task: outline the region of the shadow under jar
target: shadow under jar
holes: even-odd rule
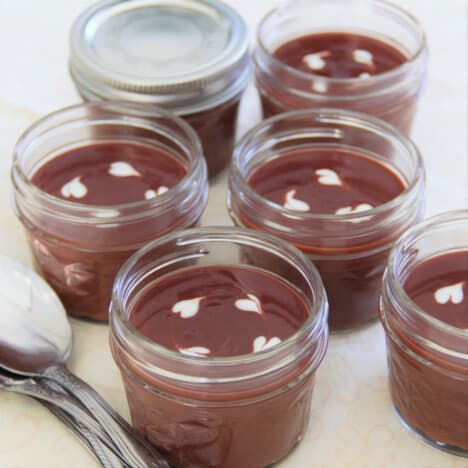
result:
[[[409,135],[416,110],[418,98],[426,80],[428,52],[424,32],[416,19],[395,5],[379,0],[300,0],[284,4],[267,15],[259,25],[257,33],[257,46],[254,56],[257,87],[260,93],[265,117],[296,109],[329,107],[347,109],[369,114],[384,119]]]
[[[238,225],[273,234],[295,245],[312,260],[322,277],[330,305],[329,326],[332,331],[346,330],[362,325],[378,316],[378,303],[382,277],[393,242],[409,227],[421,218],[423,209],[424,172],[421,158],[415,146],[398,130],[382,121],[366,115],[339,110],[323,110],[290,112],[268,119],[250,131],[238,144],[234,153],[229,181],[228,208],[233,221]]]
[[[128,257],[146,243],[172,231],[197,225],[207,201],[208,187],[205,164],[200,143],[195,133],[185,122],[165,111],[127,103],[109,101],[66,108],[53,113],[36,123],[21,136],[15,148],[12,170],[14,208],[25,229],[35,267],[55,290],[71,315],[96,320],[107,320],[113,282],[119,269]]]
[[[468,457],[468,233],[468,211],[457,211],[433,217],[409,230],[394,246],[384,278],[380,308],[380,317],[386,332],[389,381],[393,405],[397,414],[404,425],[431,445],[449,452]]]
[[[325,354],[328,338],[326,295],[317,270],[298,250],[274,237],[242,229],[214,227],[190,230],[172,234],[150,244],[135,254],[120,271],[114,287],[110,323],[110,339],[113,356],[122,374],[133,422],[148,440],[167,452],[175,466],[187,468],[262,468],[285,457],[302,438],[308,425],[315,373]]]
[[[216,0],[180,0],[168,2],[163,0],[111,0],[93,5],[79,16],[72,27],[70,39],[70,73],[78,91],[85,101],[115,99],[158,106],[169,110],[182,117],[194,128],[201,140],[210,178],[227,166],[230,160],[235,139],[238,109],[241,96],[249,81],[251,68],[248,50],[248,33],[244,21],[232,8]]]

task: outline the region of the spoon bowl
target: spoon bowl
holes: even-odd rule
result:
[[[40,373],[53,363],[64,363],[68,359],[72,346],[72,336],[71,329],[64,307],[55,293],[41,277],[28,268],[5,256],[0,255],[0,365],[13,372],[28,375],[35,373]]]

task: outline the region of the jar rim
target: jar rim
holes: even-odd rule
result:
[[[147,207],[152,210],[164,207],[173,197],[176,191],[188,186],[196,173],[206,171],[201,143],[198,136],[189,124],[179,117],[168,111],[154,106],[150,108],[144,105],[123,101],[109,100],[105,101],[83,103],[65,107],[51,112],[36,121],[26,130],[19,137],[13,151],[12,176],[14,185],[16,185],[15,178],[19,179],[20,183],[25,184],[34,196],[54,206],[67,208],[76,218],[85,217],[102,223],[117,222],[130,217],[126,215],[112,215],[112,213]],[[56,118],[82,110],[89,111],[87,115],[79,117],[72,121],[93,122],[93,109],[114,112],[121,115],[122,119],[119,125],[128,126],[137,122],[132,120],[132,116],[124,115],[125,110],[138,112],[137,121],[145,123],[145,128],[158,130],[158,125],[151,122],[150,118],[161,117],[173,122],[183,131],[193,149],[194,158],[189,161],[186,174],[178,183],[153,199],[110,205],[94,205],[61,199],[41,189],[32,183],[23,170],[19,161],[19,155],[33,142],[49,130],[48,124]],[[89,212],[109,213],[109,215],[93,216]],[[58,123],[59,127],[70,122]],[[128,135],[127,140],[132,141],[132,137]],[[38,131],[42,132],[38,135],[33,134]]]
[[[69,67],[71,75],[79,91],[87,98],[108,98],[133,100],[171,108],[183,115],[216,106],[230,99],[243,90],[250,75],[249,37],[245,21],[232,7],[218,0],[174,0],[170,2],[159,0],[103,0],[84,10],[75,21],[70,32],[70,54]],[[179,35],[181,43],[176,43],[170,55],[162,49],[162,59],[155,56],[151,45],[160,41],[177,41]],[[163,21],[178,29],[178,34],[167,36]],[[199,46],[189,55],[184,51],[187,45],[199,41]],[[212,52],[206,56],[210,48]]]
[[[251,230],[234,227],[227,227],[216,226],[196,228],[170,233],[147,244],[130,257],[120,269],[115,280],[112,294],[110,318],[111,330],[116,330],[119,334],[123,329],[127,334],[127,338],[147,351],[179,363],[185,363],[193,365],[199,364],[207,368],[221,368],[230,367],[240,364],[262,363],[276,357],[283,357],[294,343],[307,337],[310,343],[315,337],[315,342],[319,341],[322,336],[328,337],[328,304],[324,287],[318,271],[309,259],[291,244],[271,235]],[[308,318],[294,334],[275,346],[258,352],[232,356],[220,357],[201,357],[181,354],[155,342],[138,331],[124,313],[124,306],[118,292],[127,278],[130,271],[141,258],[158,247],[172,240],[187,243],[193,238],[192,242],[202,241],[227,241],[236,237],[239,242],[252,246],[275,246],[275,255],[280,255],[295,267],[300,263],[305,272],[300,274],[309,282],[314,294],[314,298]],[[315,369],[319,364],[323,356],[315,364]]]
[[[386,0],[360,0],[370,4],[374,4],[381,8],[390,10],[406,17],[418,30],[420,38],[417,51],[402,64],[391,70],[371,76],[366,80],[366,84],[372,84],[382,82],[397,76],[411,67],[423,57],[424,57],[427,51],[427,40],[426,35],[420,23],[414,15],[405,9]],[[359,79],[355,78],[337,78],[324,76],[316,74],[313,71],[309,72],[302,71],[295,68],[278,59],[268,49],[261,36],[261,30],[267,20],[271,18],[274,14],[288,6],[288,2],[279,7],[273,9],[263,16],[258,26],[256,37],[258,48],[271,59],[275,66],[286,71],[292,75],[304,79],[308,79],[315,78],[326,84],[347,85],[357,83]],[[374,94],[381,94],[381,91],[372,93],[353,93],[353,96],[348,96],[349,99],[362,99],[363,96],[370,96]],[[329,4],[332,1],[338,3],[346,3],[347,0],[309,0],[310,4],[317,3],[325,3]],[[314,93],[314,98],[326,100],[332,99],[336,95],[328,94]],[[258,66],[258,61],[254,53],[254,60]],[[341,101],[347,97],[339,95]]]
[[[231,176],[242,182],[242,190],[250,197],[258,203],[287,217],[304,220],[329,221],[333,220],[342,221],[354,221],[358,228],[357,220],[381,214],[398,206],[405,197],[414,190],[424,176],[424,166],[421,154],[416,146],[404,133],[394,126],[376,117],[354,111],[331,108],[316,108],[290,111],[265,119],[247,132],[236,145],[233,156],[233,163],[231,167]],[[373,132],[399,141],[416,162],[416,167],[414,176],[405,189],[392,199],[371,209],[359,213],[337,214],[324,214],[295,211],[273,202],[262,196],[251,187],[246,178],[239,169],[239,161],[250,142],[260,131],[269,125],[297,117],[307,117],[308,115],[316,122],[328,122],[338,123],[338,119],[343,119],[342,123],[348,125],[352,124],[359,125],[358,129],[362,129],[364,125]]]
[[[434,317],[419,306],[412,300],[405,290],[399,278],[397,271],[397,258],[399,254],[403,250],[412,244],[414,240],[420,238],[441,226],[468,220],[468,209],[447,212],[430,217],[407,230],[395,243],[391,251],[385,276],[387,284],[391,285],[392,293],[392,303],[396,300],[399,305],[412,311],[417,317],[422,319],[436,329],[451,335],[468,340],[468,329],[463,329],[447,323]],[[382,308],[382,312],[385,317],[385,312]]]

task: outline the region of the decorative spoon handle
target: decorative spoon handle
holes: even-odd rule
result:
[[[75,434],[90,451],[97,457],[103,468],[132,468],[123,464],[120,459],[106,444],[102,443],[90,429],[83,424],[78,422],[71,416],[60,408],[51,403],[47,402],[43,400],[42,402],[49,410],[53,414],[74,432]]]
[[[61,420],[74,430],[75,433],[80,433],[81,439],[91,446],[93,452],[105,468],[117,468],[128,467],[128,465],[123,464],[115,452],[116,448],[103,429],[81,406],[80,402],[69,395],[59,385],[52,381],[41,380],[37,381],[32,378],[14,377],[0,373],[0,389],[2,389],[33,397],[38,400],[43,404]]]
[[[115,445],[121,453],[121,457],[133,468],[170,468],[170,465],[156,449],[152,446],[129,424],[90,386],[73,374],[64,366],[64,365],[49,367],[42,375],[53,380],[58,383],[82,403],[87,410],[92,414],[95,419],[104,429]]]
[[[17,381],[11,378],[6,378],[2,376],[0,379],[0,388],[25,395],[31,396],[43,402],[48,402],[58,407],[62,410],[67,413],[77,421],[87,427],[92,431],[104,442],[108,441],[108,435],[93,417],[92,417],[83,409],[78,401],[66,394],[55,390],[47,386],[41,384],[30,378],[26,379],[21,379]]]

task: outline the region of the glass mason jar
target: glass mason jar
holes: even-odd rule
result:
[[[421,156],[413,143],[394,127],[373,117],[342,110],[323,109],[315,110],[295,111],[267,119],[247,133],[237,145],[234,153],[230,176],[227,202],[229,212],[235,224],[275,235],[293,244],[308,256],[320,272],[330,304],[329,325],[332,331],[344,330],[365,324],[378,316],[378,304],[382,277],[393,242],[409,227],[416,223],[422,216],[423,209],[424,171]],[[272,202],[257,193],[249,183],[249,178],[259,166],[292,151],[307,152],[319,148],[350,150],[362,154],[390,168],[401,180],[406,188],[396,197],[388,202],[364,212],[345,214],[318,214],[294,211]]]
[[[207,201],[208,187],[205,164],[200,143],[194,131],[182,120],[165,111],[136,104],[108,102],[84,104],[59,110],[38,121],[21,136],[15,148],[12,175],[14,208],[25,229],[35,268],[53,287],[71,315],[97,320],[107,320],[113,281],[119,269],[128,257],[146,243],[174,230],[193,226],[198,223]],[[50,160],[68,150],[105,141],[141,143],[163,149],[186,167],[186,176],[176,185],[163,194],[149,200],[109,206],[95,206],[69,201],[50,195],[33,184],[31,180],[35,173]]]
[[[254,56],[256,80],[266,117],[296,109],[328,107],[348,109],[373,115],[389,122],[409,135],[419,96],[426,80],[428,53],[424,30],[413,16],[396,6],[382,0],[296,0],[281,5],[262,20],[257,30],[257,46]],[[361,78],[333,78],[298,70],[277,59],[274,54],[278,47],[292,40],[315,33],[338,33],[356,33],[387,43],[403,53],[408,58],[406,62],[390,71]]]
[[[393,405],[399,418],[407,428],[435,447],[460,455],[468,456],[468,329],[458,328],[435,318],[415,304],[405,291],[403,285],[409,274],[423,261],[442,254],[468,250],[468,210],[447,213],[430,218],[414,227],[404,234],[395,245],[392,251],[384,278],[380,308],[380,317],[386,332],[387,353],[389,372],[389,383]]]
[[[117,276],[113,292],[110,323],[110,339],[113,356],[122,374],[133,422],[147,439],[165,451],[177,467],[260,468],[282,459],[300,441],[308,425],[315,373],[325,354],[328,339],[326,294],[316,269],[298,250],[274,237],[242,229],[214,227],[189,230],[171,234],[146,246],[129,259]],[[268,272],[288,282],[300,295],[311,314],[296,333],[278,345],[261,352],[229,357],[192,357],[166,348],[141,335],[129,321],[129,310],[141,291],[149,284],[169,273],[198,265],[251,266]]]
[[[229,6],[216,0],[174,0],[170,2],[159,0],[111,0],[94,4],[78,17],[72,28],[70,38],[70,73],[78,91],[85,100],[118,99],[162,107],[184,118],[196,131],[201,140],[210,177],[220,172],[230,161],[236,133],[237,115],[240,99],[249,81],[251,68],[248,48],[249,44],[247,28],[242,18]]]

